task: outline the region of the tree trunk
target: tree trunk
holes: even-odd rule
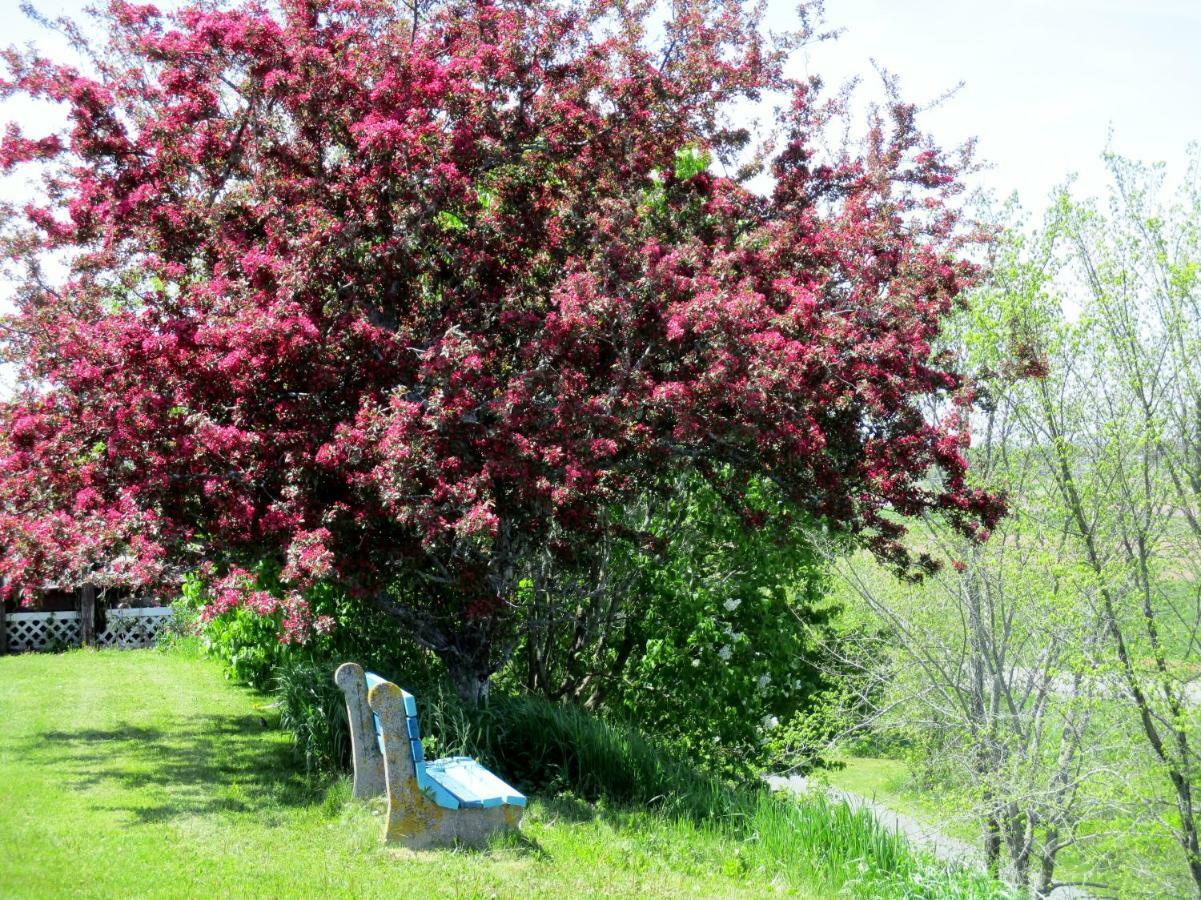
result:
[[[1050,826],[1047,831],[1039,863],[1039,868],[1033,890],[1034,896],[1040,898],[1047,897],[1051,893],[1058,849],[1059,831],[1056,826]]]
[[[998,819],[991,811],[992,800],[991,793],[986,791],[985,800],[989,805],[990,811],[985,818],[983,833],[984,854],[987,869],[993,877],[999,877],[1002,841]]]
[[[491,667],[484,662],[456,653],[448,653],[442,657],[451,680],[460,699],[468,706],[474,707],[487,700],[490,691]]]
[[[7,653],[8,646],[7,637],[6,610],[4,601],[0,599],[0,655]]]
[[[447,624],[439,621],[428,611],[398,601],[384,592],[371,597],[376,605],[399,622],[412,640],[433,653],[441,660],[460,699],[468,706],[476,706],[489,696],[491,677],[505,665],[516,647],[516,635],[504,619],[484,617]]]
[[[481,620],[461,625],[436,652],[444,663],[451,681],[460,699],[467,705],[473,707],[488,699],[490,689],[491,677],[503,667],[515,648],[515,641],[497,637],[496,622]]]
[[[1008,863],[1011,873],[1012,884],[1024,890],[1029,885],[1029,845],[1027,839],[1027,816],[1011,802],[1006,804],[1003,825],[1009,857]]]
[[[94,644],[95,636],[96,588],[92,585],[88,584],[81,587],[79,593],[80,638],[82,646],[90,646]]]

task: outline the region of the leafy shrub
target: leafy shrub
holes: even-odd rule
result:
[[[611,582],[624,586],[612,635],[592,635],[593,645],[577,656],[563,649],[581,642],[572,617],[548,617],[558,623],[553,634],[529,632],[527,641],[560,648],[543,659],[541,690],[553,700],[566,698],[633,727],[682,752],[694,764],[727,777],[750,777],[770,759],[781,726],[807,716],[807,727],[823,728],[813,715],[814,697],[825,687],[813,663],[814,631],[828,632],[829,605],[822,600],[827,575],[802,526],[749,529],[747,525],[780,500],[767,485],[747,492],[747,509],[732,511],[713,486],[685,477],[675,498],[630,532],[654,537],[650,544],[627,539],[606,547]],[[350,658],[380,673],[394,673],[411,690],[428,694],[440,685],[444,671],[440,662],[405,639],[394,618],[326,583],[308,590],[305,599],[314,617],[327,617],[335,623],[332,632],[313,636],[304,646],[279,641],[281,612],[263,616],[241,605],[202,621],[199,630],[206,651],[221,661],[229,678],[266,690],[278,667],[300,661],[326,661],[331,668]],[[495,695],[528,693],[534,680],[520,672],[528,652],[517,652],[509,669],[497,676]],[[262,563],[255,569],[256,589],[282,595],[278,564]],[[209,601],[206,584],[195,575],[184,585],[184,601],[198,611]]]
[[[268,688],[274,670],[288,655],[290,648],[279,640],[279,615],[260,616],[245,608],[237,608],[209,618],[204,618],[203,611],[209,601],[206,580],[198,573],[190,573],[183,581],[180,597],[173,605],[177,619],[192,623],[205,653],[219,660],[227,678],[261,689]]]
[[[220,661],[227,678],[263,690],[271,690],[278,669],[296,663],[327,663],[332,666],[351,658],[374,670],[409,672],[416,683],[434,683],[440,671],[437,660],[402,637],[394,621],[385,614],[330,584],[317,584],[305,596],[314,616],[328,616],[335,624],[328,634],[316,634],[303,644],[281,641],[282,611],[263,616],[243,605],[207,617],[202,613],[210,600],[207,581],[198,572],[185,577],[180,599],[175,604],[178,614],[194,619],[204,652]],[[283,591],[278,578],[278,567],[265,562],[256,570],[257,586],[266,591]]]
[[[280,615],[260,616],[245,608],[236,608],[206,621],[202,630],[202,645],[206,652],[220,660],[228,678],[257,688],[266,688],[275,670],[288,658],[294,648],[279,641]]]
[[[350,742],[345,703],[342,693],[332,680],[332,667],[323,661],[307,660],[295,660],[284,663],[274,674],[273,691],[280,714],[280,726],[291,734],[294,746],[304,760],[308,774],[347,772],[351,766]]]
[[[832,607],[824,598],[828,575],[821,557],[813,548],[807,524],[794,520],[768,527],[768,510],[779,506],[780,498],[770,485],[757,485],[742,495],[747,507],[734,511],[713,486],[695,479],[682,479],[673,500],[650,513],[637,531],[653,538],[614,544],[609,569],[612,583],[623,585],[621,634],[600,640],[587,671],[553,670],[548,682],[588,682],[591,706],[681,749],[694,763],[732,777],[748,777],[768,761],[768,739],[780,725],[808,712],[814,697],[826,686],[814,662],[816,632],[828,636]],[[558,639],[569,644],[579,639],[568,629]]]

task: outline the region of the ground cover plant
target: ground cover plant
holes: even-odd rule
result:
[[[99,13],[99,43],[66,25],[83,55],[77,68],[24,50],[5,52],[0,94],[61,105],[70,124],[59,134],[9,126],[0,142],[0,169],[43,176],[41,200],[4,211],[2,254],[20,287],[0,335],[0,354],[19,368],[18,398],[0,405],[0,570],[4,592],[34,593],[48,580],[173,587],[181,572],[211,564],[217,612],[240,604],[278,618],[289,639],[329,629],[305,592],[328,581],[388,612],[403,632],[440,656],[463,698],[478,700],[520,640],[526,586],[553,559],[549,597],[615,535],[648,542],[613,511],[672,493],[681,474],[705,481],[751,528],[806,518],[858,540],[903,571],[929,568],[899,542],[901,516],[938,512],[965,534],[982,538],[1002,510],[996,498],[965,484],[968,390],[952,356],[934,348],[939,326],[973,276],[955,209],[956,164],[917,129],[915,108],[893,97],[872,116],[861,142],[823,144],[838,100],[784,74],[790,50],[818,36],[804,4],[796,34],[768,36],[756,5],[698,0],[668,4],[335,0],[186,4],[174,13],[114,0]],[[729,115],[732,102],[773,96],[780,143],[768,148]],[[759,171],[775,179],[765,196],[743,187]],[[253,576],[264,562],[279,575],[269,590]],[[940,401],[949,412],[932,422],[923,409]],[[746,496],[766,490],[772,501],[753,509]]]
[[[469,896],[551,894],[641,896],[759,896],[776,891],[809,898],[830,895],[996,897],[995,886],[978,877],[944,874],[862,816],[818,803],[801,806],[757,800],[741,819],[699,821],[642,808],[597,807],[569,797],[535,799],[518,841],[496,845],[484,853],[444,851],[416,854],[380,847],[378,818],[369,805],[351,802],[346,780],[310,780],[275,722],[269,698],[224,680],[214,662],[184,648],[173,651],[92,651],[0,657],[0,851],[5,861],[3,890],[20,895],[71,893],[81,896],[146,895],[164,896],[231,895]]]

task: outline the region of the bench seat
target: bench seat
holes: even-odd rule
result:
[[[448,757],[425,764],[427,777],[440,794],[449,794],[461,808],[487,808],[508,804],[520,807],[526,806],[526,797],[469,757]],[[437,801],[441,805],[445,805],[440,796]]]

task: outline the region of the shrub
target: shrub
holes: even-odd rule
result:
[[[825,684],[814,662],[817,634],[828,636],[832,605],[823,598],[828,579],[821,555],[813,549],[809,523],[796,518],[772,524],[767,514],[782,502],[773,486],[761,482],[744,494],[744,508],[733,508],[714,486],[696,478],[679,479],[671,501],[625,510],[630,538],[608,543],[596,553],[596,573],[580,579],[586,600],[571,604],[547,588],[521,649],[513,656],[517,663],[498,683],[518,682],[553,699],[566,696],[671,743],[697,764],[732,777],[749,776],[768,761],[767,740],[781,724],[807,713]],[[593,584],[608,585],[604,593],[594,591]]]
[[[184,578],[180,596],[173,605],[176,621],[189,624],[199,638],[203,652],[219,660],[226,678],[261,689],[268,688],[274,670],[287,656],[289,647],[279,641],[279,615],[260,616],[245,608],[232,609],[215,616],[205,617],[202,612],[209,600],[206,579],[199,573],[190,573]]]
[[[199,572],[186,576],[176,605],[177,615],[195,622],[204,652],[220,661],[227,678],[263,690],[271,690],[277,670],[292,663],[330,664],[352,658],[377,671],[398,671],[410,674],[410,684],[431,684],[437,680],[440,670],[436,659],[400,635],[388,615],[327,582],[315,585],[306,593],[306,601],[315,616],[327,617],[334,625],[326,634],[314,635],[301,645],[282,638],[282,610],[263,615],[241,605],[213,614],[204,612],[211,602],[209,580]],[[261,563],[255,574],[257,588],[270,593],[283,593],[276,566]]]
[[[273,682],[273,691],[280,714],[280,727],[289,732],[295,748],[304,761],[309,774],[326,774],[349,770],[351,766],[350,743],[345,703],[342,694],[333,681],[331,667],[323,661],[307,660],[292,660],[276,669]]]
[[[228,678],[254,687],[267,688],[273,673],[288,657],[293,648],[279,641],[279,614],[260,616],[245,608],[236,608],[206,621],[200,634],[205,652],[220,659]]]

